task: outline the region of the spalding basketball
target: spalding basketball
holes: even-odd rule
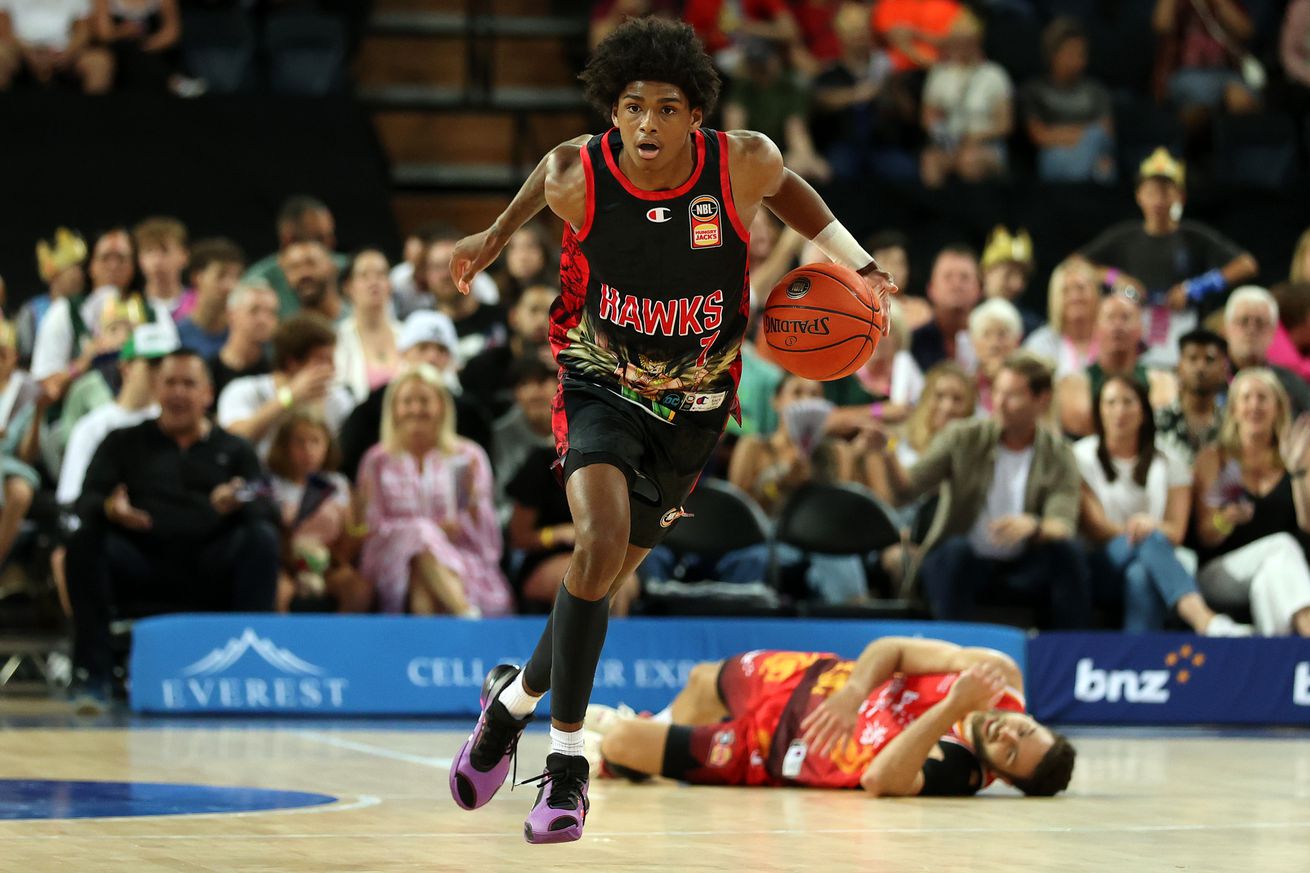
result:
[[[763,312],[763,336],[774,359],[789,372],[812,380],[829,381],[839,379],[856,371],[868,361],[881,337],[885,316],[878,301],[860,276],[853,270],[841,265],[828,263],[804,265],[788,273],[770,293]]]

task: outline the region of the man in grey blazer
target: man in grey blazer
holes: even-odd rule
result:
[[[898,503],[906,503],[934,489],[941,489],[937,510],[925,541],[918,579],[935,619],[972,620],[978,603],[1036,606],[1045,625],[1058,629],[1090,626],[1092,615],[1087,565],[1075,538],[1081,482],[1071,449],[1057,432],[1042,425],[1052,399],[1051,369],[1039,358],[1022,350],[1009,358],[994,381],[992,418],[955,422],[939,434],[918,462],[906,472],[886,448],[885,434],[874,439],[876,462],[881,464]]]

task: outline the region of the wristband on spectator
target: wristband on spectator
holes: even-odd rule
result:
[[[1221,292],[1227,288],[1228,284],[1220,269],[1213,269],[1203,274],[1184,282],[1183,287],[1189,301],[1199,302],[1207,295]]]
[[[542,528],[539,536],[542,547],[548,549],[553,547],[555,540],[555,533],[552,527]]]
[[[834,261],[857,271],[863,270],[874,263],[874,259],[838,220],[834,219],[812,239],[815,245]]]
[[[881,400],[870,404],[869,410],[871,418],[881,421],[884,413],[884,404]]]
[[[1105,284],[1112,287],[1120,277],[1120,271],[1114,267],[1106,269],[1104,280]]]
[[[347,526],[347,531],[348,535],[358,538],[366,536],[369,531],[369,527],[367,523],[362,522],[360,523]]]
[[[294,393],[290,386],[284,386],[277,391],[277,399],[282,408],[286,409],[290,409],[294,403]]]
[[[1227,519],[1222,510],[1216,510],[1212,518],[1212,525],[1221,535],[1226,537],[1232,533],[1234,528],[1231,522]]]

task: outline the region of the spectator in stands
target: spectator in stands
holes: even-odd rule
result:
[[[20,344],[30,357],[35,357],[36,338],[51,309],[56,308],[66,309],[70,304],[62,301],[80,300],[85,289],[85,276],[83,268],[87,253],[85,242],[76,232],[62,227],[57,230],[51,242],[41,240],[36,247],[38,274],[48,289],[48,293],[34,296],[23,304],[15,319]],[[42,381],[62,368],[56,363],[43,373],[34,375]]]
[[[908,253],[909,240],[905,234],[898,230],[884,230],[872,235],[866,243],[866,248],[880,265],[896,279],[902,290],[897,298],[902,322],[911,334],[933,319],[933,307],[923,295],[907,291],[912,281],[911,265]]]
[[[823,401],[823,384],[788,373],[778,386],[773,399],[780,425],[769,435],[747,435],[740,438],[734,447],[728,473],[729,480],[754,498],[767,513],[775,516],[797,488],[810,482],[840,482],[854,480],[853,465],[845,446],[828,435],[822,423],[812,432],[806,432],[789,417],[788,409],[800,409],[797,403]]]
[[[1252,21],[1239,0],[1156,0],[1152,24],[1159,41],[1154,74],[1157,101],[1170,103],[1179,110],[1182,121],[1192,129],[1204,124],[1214,111],[1221,110],[1234,114],[1256,112],[1260,106],[1259,87],[1253,87],[1245,72],[1249,51],[1247,47],[1254,33]]]
[[[1210,609],[1197,590],[1195,580],[1174,552],[1185,536],[1190,513],[1191,477],[1190,466],[1157,443],[1146,385],[1124,376],[1107,377],[1094,406],[1095,433],[1079,441],[1073,449],[1084,484],[1081,507],[1081,527],[1096,546],[1092,554],[1092,577],[1106,602],[1123,605],[1123,630],[1134,632],[1162,630],[1168,616],[1176,615],[1197,633],[1212,636],[1249,636],[1252,629]]]
[[[927,297],[933,308],[933,320],[916,330],[912,336],[910,349],[921,369],[925,371],[943,360],[954,360],[967,366],[972,362],[966,334],[969,314],[980,299],[981,289],[977,257],[970,248],[959,245],[952,245],[941,249],[934,262],[927,290]]]
[[[278,541],[271,504],[250,494],[249,486],[263,475],[250,444],[211,424],[205,416],[210,392],[207,367],[195,353],[181,349],[165,357],[159,371],[160,418],[108,433],[93,457],[77,507],[82,524],[69,540],[67,563],[68,588],[74,615],[74,663],[88,677],[89,691],[103,700],[112,673],[109,624],[114,617],[149,611],[229,610],[261,613],[273,609],[278,569]]]
[[[787,70],[781,45],[767,41],[753,39],[743,43],[741,68],[728,87],[723,112],[725,130],[750,129],[764,134],[776,143],[783,153],[785,166],[806,179],[825,181],[831,176],[831,168],[814,147],[807,123],[809,97],[806,86]]]
[[[382,612],[445,613],[465,617],[503,614],[511,609],[511,592],[499,567],[503,543],[495,508],[491,469],[485,452],[473,442],[456,436],[453,404],[439,372],[423,364],[404,372],[387,388],[381,442],[364,455],[358,481],[368,532],[361,559],[361,570],[375,587]]]
[[[588,46],[593,49],[620,25],[631,18],[636,18],[651,15],[670,18],[677,18],[680,4],[674,0],[597,0],[592,7],[589,29]]]
[[[364,249],[354,255],[346,272],[345,289],[353,313],[338,324],[335,362],[336,372],[357,403],[364,402],[371,392],[388,384],[400,366],[400,355],[397,346],[401,325],[392,314],[392,292],[389,276],[390,269],[386,256],[378,249]]]
[[[412,314],[403,325],[397,343],[403,366],[407,369],[422,362],[436,369],[454,398],[457,434],[472,440],[487,449],[492,446],[490,428],[481,410],[460,395],[458,342],[454,327],[449,318],[441,313],[421,310]],[[342,472],[353,481],[364,453],[380,440],[386,385],[375,390],[351,412],[341,429]]]
[[[1021,229],[1012,234],[1004,226],[998,225],[989,236],[981,260],[983,298],[1002,298],[1012,303],[1020,315],[1025,337],[1044,325],[1044,320],[1040,314],[1022,305],[1021,301],[1024,296],[1034,270],[1034,257],[1031,237],[1026,230]]]
[[[182,346],[197,350],[205,360],[211,360],[217,356],[228,338],[228,299],[244,271],[245,257],[240,247],[230,240],[222,238],[200,240],[192,247],[188,270],[194,291],[186,292],[177,322],[178,338]]]
[[[167,217],[155,217],[143,221],[134,228],[133,236],[146,299],[154,308],[165,307],[170,318],[175,317],[184,300],[183,276],[189,258],[187,229],[179,220]]]
[[[37,456],[35,440],[39,416],[43,415],[46,407],[45,400],[38,385],[27,373],[18,368],[17,336],[13,326],[0,320],[0,492],[3,504],[0,508],[0,565],[7,559],[18,536],[20,526],[31,506],[36,490],[40,485],[40,476],[32,466]]]
[[[874,47],[866,7],[852,2],[842,2],[835,16],[834,27],[840,50],[816,78],[813,91],[814,115],[810,124],[816,143],[838,180],[849,181],[872,177],[911,177],[913,173],[897,173],[891,163],[913,165],[907,154],[890,149],[881,134],[886,126],[884,89],[891,72],[891,62],[886,52]]]
[[[1228,347],[1223,338],[1207,330],[1197,328],[1180,338],[1179,364],[1177,368],[1178,396],[1171,404],[1155,409],[1155,426],[1158,442],[1168,451],[1181,459],[1190,467],[1199,451],[1218,437],[1222,408],[1219,402],[1227,386],[1229,376]]]
[[[406,236],[404,247],[404,259],[392,269],[391,276],[393,291],[393,300],[397,317],[402,321],[415,311],[433,308],[435,301],[427,285],[424,257],[429,247],[437,240],[448,236],[451,240],[457,240],[463,236],[461,232],[443,223],[428,223]],[[484,271],[473,276],[470,293],[484,303],[494,305],[500,302],[500,293],[495,280]]]
[[[1270,362],[1291,371],[1303,379],[1310,381],[1310,277],[1299,279],[1294,277],[1290,282],[1280,283],[1271,290],[1278,307],[1279,320],[1267,354]]]
[[[559,385],[558,368],[536,355],[528,354],[516,359],[505,368],[513,391],[514,405],[493,423],[493,468],[496,480],[498,506],[506,506],[506,486],[518,473],[529,457],[544,449],[554,452],[555,445],[552,427],[552,401]],[[555,462],[553,456],[547,466]],[[556,482],[556,490],[563,493]]]
[[[1081,250],[1081,254],[1098,267],[1098,278],[1117,289],[1133,286],[1151,302],[1146,362],[1148,366],[1171,367],[1176,364],[1177,338],[1197,326],[1198,319],[1222,306],[1225,290],[1255,276],[1259,267],[1253,256],[1205,224],[1182,220],[1185,197],[1185,168],[1162,147],[1153,152],[1140,166],[1135,196],[1144,221],[1128,220],[1112,226]]]
[[[560,293],[553,285],[541,284],[526,288],[509,311],[508,323],[510,330],[508,343],[485,349],[465,364],[460,374],[460,382],[468,400],[480,406],[493,421],[504,414],[514,402],[513,386],[507,383],[506,376],[514,361],[526,355],[534,356],[550,367],[555,364],[548,342],[551,306]]]
[[[904,421],[918,400],[923,387],[924,376],[908,349],[909,333],[902,321],[897,298],[890,302],[891,322],[888,334],[882,338],[868,362],[853,374],[843,378],[823,383],[823,395],[836,406],[829,418],[829,426],[832,431],[843,434],[856,433],[871,418],[891,424]]]
[[[114,61],[110,52],[94,43],[91,0],[7,0],[0,8],[0,91],[8,91],[21,71],[38,85],[47,86],[57,81],[76,81],[86,94],[103,94],[111,89],[114,72]]]
[[[1279,320],[1279,308],[1276,299],[1266,289],[1249,285],[1234,289],[1225,308],[1224,332],[1228,342],[1228,353],[1235,373],[1250,368],[1267,368],[1275,375],[1289,398],[1291,413],[1294,417],[1310,410],[1310,386],[1292,370],[1269,362],[1269,352]]]
[[[874,33],[888,48],[894,69],[898,72],[928,69],[937,62],[952,26],[963,8],[957,0],[879,0],[874,4],[871,21]]]
[[[1092,433],[1093,399],[1098,394],[1105,379],[1111,375],[1122,375],[1149,385],[1152,408],[1162,408],[1172,403],[1177,394],[1177,383],[1172,373],[1160,370],[1148,370],[1141,358],[1142,323],[1140,298],[1136,293],[1113,293],[1100,302],[1094,341],[1097,349],[1095,359],[1084,371],[1072,373],[1059,381],[1055,395],[1060,426],[1068,434],[1081,437]]]
[[[1023,329],[1020,313],[1008,300],[999,297],[986,300],[971,312],[968,320],[970,341],[975,354],[977,363],[974,375],[977,387],[978,405],[983,412],[989,413],[993,411],[993,387],[995,380],[1013,353],[1018,350],[1022,339]]]
[[[92,296],[114,293],[121,294],[131,289],[136,275],[137,257],[132,235],[128,228],[119,226],[101,232],[93,242],[91,258],[88,268]]]
[[[943,47],[941,59],[929,71],[923,92],[922,123],[930,141],[921,154],[920,169],[923,183],[930,188],[940,187],[952,174],[969,183],[979,182],[1004,174],[1008,165],[1007,139],[1013,127],[1013,86],[1005,69],[985,58],[982,47],[982,25],[972,13],[963,11],[956,16]]]
[[[313,197],[298,195],[287,199],[279,210],[276,227],[280,251],[269,255],[252,265],[244,278],[262,280],[271,286],[278,295],[282,315],[287,318],[299,311],[301,303],[288,276],[284,262],[289,247],[296,241],[318,241],[335,262],[337,273],[346,268],[347,260],[344,255],[332,254],[336,245],[335,224],[333,216],[326,204]]]
[[[316,239],[292,241],[283,251],[279,263],[297,301],[297,305],[293,312],[306,312],[315,314],[335,324],[350,314],[350,305],[342,296],[340,289],[340,271],[329,249]]]
[[[94,0],[94,34],[97,42],[113,51],[116,83],[121,88],[169,90],[182,96],[189,96],[191,92],[181,90],[186,83],[180,73],[181,62],[180,47],[182,19],[178,0]]]
[[[333,433],[337,433],[355,404],[349,390],[337,383],[334,362],[336,335],[331,325],[316,315],[302,313],[280,323],[273,336],[272,372],[266,375],[240,377],[230,382],[219,396],[216,419],[221,426],[255,445],[258,457],[265,458],[277,427],[297,408],[309,409],[323,416]]]
[[[455,284],[450,272],[450,259],[458,239],[443,234],[429,246],[424,258],[427,285],[433,295],[435,307],[448,316],[454,325],[459,339],[459,360],[468,361],[484,349],[504,344],[508,337],[505,310],[499,306],[484,304],[472,294],[462,294]]]
[[[762,319],[762,304],[753,308],[746,335],[741,347],[742,361],[741,379],[737,387],[737,400],[741,411],[740,434],[770,434],[777,426],[777,413],[773,406],[774,395],[786,372],[774,361],[773,354],[764,342],[760,326]],[[727,426],[731,433],[735,423],[731,419]]]
[[[230,382],[241,378],[259,376],[270,373],[270,361],[267,347],[278,325],[278,301],[276,293],[267,284],[241,281],[227,298],[228,337],[216,356],[208,360],[213,388],[216,396],[220,396]]]
[[[768,40],[792,46],[799,41],[799,32],[796,22],[788,7],[787,0],[743,0],[739,3],[733,3],[729,0],[684,0],[681,18],[692,26],[719,69],[732,71],[738,69],[741,43],[753,39]]]
[[[552,285],[558,282],[559,257],[549,249],[544,228],[535,224],[529,224],[512,233],[501,257],[501,264],[495,275],[495,283],[499,291],[499,300],[485,302],[497,302],[508,308],[513,307],[526,289],[543,285]]]
[[[286,613],[297,598],[315,600],[328,596],[341,613],[370,612],[374,595],[371,586],[352,565],[360,547],[350,485],[334,468],[337,452],[335,441],[322,418],[299,410],[283,421],[273,439],[268,458],[273,496],[280,511],[282,542],[282,568],[278,589],[278,610]]]
[[[1289,271],[1289,282],[1297,283],[1310,280],[1310,228],[1308,228],[1298,237]]]
[[[148,323],[137,327],[120,353],[121,388],[112,400],[87,411],[71,428],[59,473],[56,498],[59,505],[71,507],[81,494],[85,477],[95,452],[108,433],[158,417],[159,413],[157,376],[162,359],[178,349],[177,336],[156,324]]]
[[[1289,0],[1279,40],[1279,59],[1286,78],[1284,101],[1295,114],[1303,117],[1310,102],[1310,0]]]
[[[1022,602],[1038,608],[1051,628],[1085,628],[1092,618],[1087,569],[1074,538],[1078,512],[1079,476],[1071,450],[1057,435],[1038,425],[1051,401],[1051,370],[1039,358],[1021,351],[1010,358],[995,381],[993,417],[954,423],[938,436],[910,471],[905,471],[888,449],[885,431],[876,431],[873,456],[899,505],[943,486],[932,527],[925,540],[918,578],[935,619],[965,621],[974,619],[977,603]]]
[[[1095,349],[1094,334],[1101,294],[1095,268],[1081,257],[1073,256],[1064,261],[1052,272],[1048,287],[1048,323],[1030,334],[1024,343],[1024,348],[1044,358],[1054,366],[1057,382],[1065,376],[1083,370],[1093,362]]]
[[[1310,422],[1303,417],[1292,425],[1287,398],[1276,378],[1266,370],[1252,369],[1240,373],[1232,383],[1218,442],[1202,450],[1196,459],[1193,498],[1194,523],[1202,562],[1197,583],[1206,600],[1220,610],[1250,609],[1257,634],[1310,636],[1310,572],[1298,536],[1310,532],[1310,494],[1306,493],[1306,471],[1310,461]]]
[[[1064,17],[1052,20],[1042,35],[1042,51],[1048,75],[1028,81],[1021,90],[1020,98],[1028,136],[1038,150],[1038,175],[1043,181],[1062,183],[1094,182],[1111,185],[1117,178],[1112,107],[1109,93],[1104,86],[1087,76],[1088,44],[1082,25],[1077,19]]]

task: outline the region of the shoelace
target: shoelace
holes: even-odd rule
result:
[[[571,775],[566,771],[553,771],[548,769],[538,776],[531,777],[515,784],[520,785],[527,785],[532,784],[541,789],[547,779],[551,779],[551,787],[547,799],[547,805],[552,808],[559,809],[575,808],[581,805],[581,788],[582,780]]]
[[[497,724],[487,719],[484,723],[483,732],[474,748],[470,754],[470,761],[475,757],[480,759],[484,756],[478,754],[479,748],[484,745],[494,750],[505,749],[505,753],[511,757],[512,772],[511,777],[511,792],[517,778],[517,746],[523,732],[516,728]],[[513,732],[507,738],[504,733]]]

